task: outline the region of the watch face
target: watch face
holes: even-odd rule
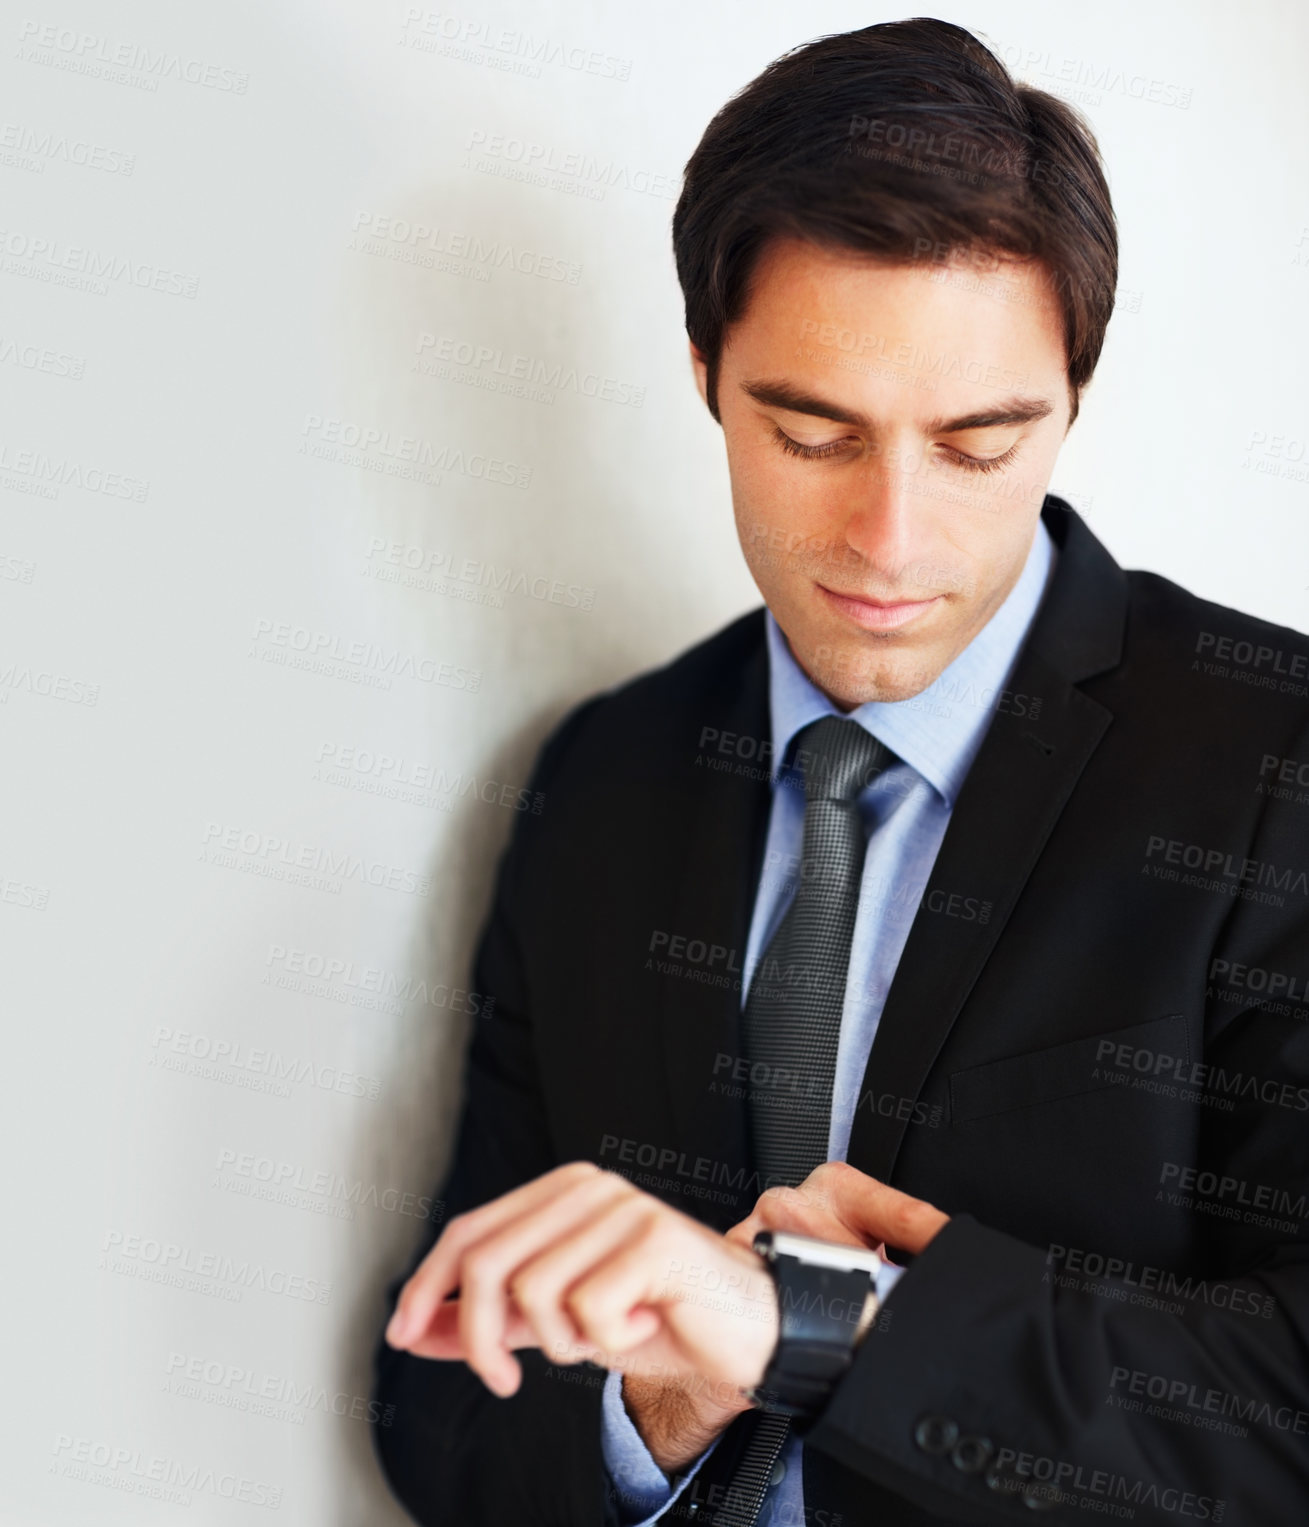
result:
[[[839,1269],[863,1269],[873,1276],[885,1262],[879,1251],[855,1247],[840,1243],[832,1243],[800,1235],[778,1231],[765,1231],[755,1237],[755,1249],[766,1255],[788,1255],[796,1257],[810,1265],[831,1267]],[[767,1249],[758,1244],[765,1235],[769,1238]]]

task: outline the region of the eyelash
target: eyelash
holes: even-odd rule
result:
[[[793,439],[778,427],[774,426],[773,433],[776,441],[784,452],[808,460],[821,460],[845,450],[847,442],[842,441],[833,442],[821,447],[809,447]],[[998,456],[991,458],[974,458],[947,447],[957,464],[969,471],[994,472],[1010,464],[1017,452],[1017,443]]]

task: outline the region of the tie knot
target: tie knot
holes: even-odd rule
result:
[[[805,728],[798,736],[794,765],[803,775],[807,801],[817,798],[852,802],[895,757],[882,743],[856,721],[836,716],[827,716]]]

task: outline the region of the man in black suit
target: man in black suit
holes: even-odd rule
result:
[[[1054,98],[1015,85],[992,55],[960,28],[921,19],[823,39],[778,61],[716,116],[689,166],[673,228],[698,388],[725,433],[740,543],[766,603],[669,664],[575,706],[546,740],[530,782],[548,806],[517,821],[475,959],[474,986],[495,1004],[475,1025],[443,1223],[387,1292],[395,1313],[377,1350],[377,1393],[395,1420],[375,1441],[393,1491],[420,1524],[875,1523],[1154,1521],[1296,1522],[1309,1492],[1309,639],[1117,565],[1072,507],[1045,490],[1111,313],[1117,251],[1108,192],[1086,127]],[[879,1251],[866,1302],[850,1302],[841,1366],[790,1412],[775,1404],[792,1328],[783,1276],[754,1247],[758,1229],[801,1233],[840,1254]]]

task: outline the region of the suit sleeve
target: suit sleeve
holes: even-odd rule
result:
[[[983,1522],[1051,1521],[1220,1522],[1231,1527],[1309,1519],[1309,1002],[1262,998],[1208,1004],[1201,1086],[1233,1091],[1233,1110],[1196,1106],[1194,1160],[1143,1163],[1125,1179],[1105,1179],[1102,1190],[1193,1213],[1204,1283],[1181,1275],[1150,1290],[1137,1281],[1064,1277],[1049,1251],[957,1213],[909,1267],[805,1445],[949,1518]],[[1309,975],[1309,804],[1267,805],[1252,831],[1249,860],[1273,866],[1281,897],[1235,896],[1215,941],[1208,970],[1242,971],[1251,991],[1277,974]],[[1094,1142],[1087,1143],[1086,1171],[1096,1171]]]
[[[601,1451],[601,1405],[604,1371],[590,1364],[555,1367],[534,1349],[518,1352],[524,1375],[517,1393],[506,1399],[495,1397],[465,1363],[425,1359],[390,1348],[380,1337],[374,1351],[374,1398],[393,1409],[390,1426],[372,1429],[377,1459],[394,1494],[419,1527],[602,1527],[614,1520]],[[519,927],[533,912],[522,900],[523,870],[535,848],[538,821],[524,812],[498,865],[493,902],[474,957],[474,990],[494,1000],[490,1013],[474,1020],[452,1162],[437,1196],[445,1204],[441,1222],[431,1226],[408,1266],[386,1288],[380,1327],[384,1329],[403,1285],[434,1243],[445,1220],[488,1201],[558,1166],[538,1071]],[[571,712],[548,739],[534,768],[530,790],[545,792],[548,813],[552,772],[594,699]]]

